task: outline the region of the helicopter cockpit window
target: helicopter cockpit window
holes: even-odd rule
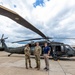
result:
[[[67,45],[65,46],[67,50],[71,50],[71,47]]]

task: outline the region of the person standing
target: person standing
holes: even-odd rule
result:
[[[38,71],[40,68],[40,57],[42,50],[40,46],[39,47],[39,43],[36,43],[36,45],[34,51],[35,58],[36,62],[36,67],[34,68],[37,68]]]
[[[28,44],[27,44],[25,48],[24,49],[25,57],[25,61],[26,69],[28,69],[28,61],[29,63],[29,67],[32,68],[31,65],[30,54],[30,48]]]
[[[44,53],[45,65],[47,66],[43,69],[47,70],[45,71],[49,70],[49,58],[50,52],[50,48],[47,44],[46,42],[44,45],[43,53]]]

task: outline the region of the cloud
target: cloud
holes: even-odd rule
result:
[[[75,18],[75,1],[73,0],[52,0],[48,1],[46,0],[42,0],[45,2],[45,6],[42,6],[42,7],[38,5],[36,8],[33,5],[34,2],[35,4],[36,0],[1,0],[0,3],[1,4],[6,7],[8,7],[8,8],[13,10],[19,14],[29,22],[36,27],[41,31],[47,36],[54,37],[75,37],[75,20],[74,22]],[[0,38],[1,36],[4,32],[6,38],[8,35],[9,39],[8,39],[10,42],[13,41],[30,38],[40,37],[39,35],[32,31],[26,28],[25,28],[22,26],[9,19],[5,17],[0,15]],[[75,44],[74,42],[75,40],[56,40],[55,38],[55,41],[58,41],[70,44]],[[15,44],[18,45],[20,44]]]

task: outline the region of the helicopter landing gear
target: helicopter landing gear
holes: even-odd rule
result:
[[[58,59],[58,57],[55,51],[54,51],[52,56],[55,61],[59,60]]]
[[[8,56],[8,57],[12,55],[14,53],[10,53]]]
[[[56,61],[59,59],[57,58],[59,57],[55,56],[52,58]]]

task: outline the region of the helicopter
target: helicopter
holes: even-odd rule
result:
[[[38,40],[45,39],[45,41],[37,41],[32,43],[28,43],[31,49],[31,53],[33,56],[35,45],[37,42],[38,42],[42,49],[42,52],[41,57],[43,54],[44,42],[45,44],[46,42],[51,49],[50,55],[52,56],[54,60],[56,60],[60,58],[61,57],[71,57],[75,56],[75,49],[70,46],[70,45],[59,42],[50,41],[49,39],[54,39],[54,38],[48,37],[46,38],[35,38],[26,40],[22,40],[13,42],[11,43],[16,43],[25,41]],[[67,39],[72,39],[70,38],[66,38]],[[65,39],[63,38],[59,38],[62,39]],[[56,39],[60,39],[58,38],[56,38]]]
[[[54,39],[52,38],[48,38],[46,39],[43,41],[42,41],[32,42],[28,43],[30,47],[31,51],[31,55],[34,55],[34,51],[35,45],[37,42],[39,42],[39,46],[40,45],[42,49],[42,53],[41,56],[43,56],[43,53],[44,43],[48,43],[48,45],[51,49],[50,55],[51,55],[54,60],[57,60],[61,57],[71,57],[75,56],[75,49],[73,48],[69,45],[63,43],[46,40],[49,39]],[[1,41],[1,42],[3,46],[4,50],[5,51],[11,53],[7,56],[11,56],[13,54],[24,54],[24,49],[26,45],[21,47],[13,48],[8,48],[7,45],[6,45],[4,40]],[[12,42],[12,43],[16,43],[26,41],[38,40],[45,39],[43,38],[34,38],[32,39],[24,40]]]
[[[38,40],[45,39],[45,41],[39,41],[39,43],[42,48],[42,54],[40,55],[43,55],[43,51],[44,43],[47,42],[49,47],[51,47],[51,55],[54,59],[55,60],[56,60],[61,57],[70,57],[75,56],[75,49],[74,49],[69,45],[67,45],[63,43],[51,41],[48,39],[54,39],[50,37],[47,37],[40,31],[38,29],[28,22],[18,14],[15,12],[5,7],[0,5],[0,14],[10,18],[11,19],[23,26],[30,29],[31,30],[35,32],[41,36],[43,37],[41,38],[35,38],[24,40],[14,42],[12,43],[22,42],[20,41],[25,41]],[[14,48],[12,49],[8,48],[6,44],[5,45],[5,40],[1,39],[1,42],[3,46],[5,51],[11,53],[7,56],[9,56],[15,53],[18,54],[24,54],[24,48],[25,46]],[[36,42],[31,42],[33,43],[28,43],[31,49],[31,53],[33,56],[33,53],[35,45]],[[68,39],[73,39],[71,38],[65,38]],[[59,39],[58,37],[57,39]],[[62,37],[61,39],[63,39]]]

